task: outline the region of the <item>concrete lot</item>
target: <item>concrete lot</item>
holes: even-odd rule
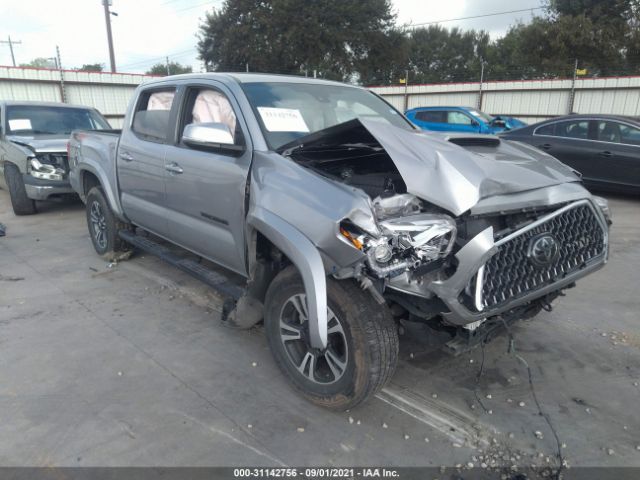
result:
[[[219,324],[220,299],[201,283],[145,254],[110,267],[95,255],[88,237],[82,203],[41,203],[41,214],[29,217],[14,217],[6,191],[0,191],[0,221],[7,226],[7,236],[0,239],[0,466],[104,466],[337,465],[450,466],[496,462],[503,466],[558,465],[555,437],[534,403],[525,366],[508,351],[504,336],[486,346],[483,375],[477,379],[482,357],[481,349],[454,359],[429,346],[420,328],[402,337],[402,361],[391,385],[370,403],[347,413],[333,413],[314,407],[294,394],[271,359],[262,330],[232,331]],[[616,197],[610,199],[614,220],[610,263],[557,301],[555,309],[514,327],[516,352],[530,365],[536,394],[564,446],[561,452],[571,466],[640,466],[640,386],[640,199]]]

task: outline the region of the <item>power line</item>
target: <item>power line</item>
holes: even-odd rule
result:
[[[202,3],[198,4],[188,7],[176,10],[176,13],[185,11],[200,7],[207,5],[211,5],[212,7],[214,6],[213,4],[218,2],[207,1],[207,2]]]
[[[121,68],[131,67],[132,66],[148,64],[158,60],[164,60],[167,55],[161,55],[163,56],[151,57],[145,60],[142,60],[126,64],[121,66]],[[167,54],[171,57],[175,57],[184,55],[188,53],[192,53],[197,51],[196,47],[189,48],[191,49]]]
[[[472,16],[441,20],[411,24],[408,25],[409,28],[420,26],[436,24],[448,22],[464,20],[481,18],[493,16],[503,15],[513,13],[525,12],[543,9],[546,7],[533,7],[531,8],[523,9],[507,11]]]

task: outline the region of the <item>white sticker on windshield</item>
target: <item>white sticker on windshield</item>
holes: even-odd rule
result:
[[[309,129],[304,120],[299,110],[295,109],[261,107],[257,107],[266,128],[270,132],[309,132]]]
[[[9,122],[9,126],[10,130],[31,130],[32,128],[31,122],[30,119],[11,119],[7,122]]]

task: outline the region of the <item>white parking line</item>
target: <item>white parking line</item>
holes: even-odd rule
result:
[[[480,424],[474,419],[437,400],[433,400],[422,397],[409,390],[400,388],[393,385],[389,385],[381,390],[375,397],[396,408],[404,413],[444,434],[454,442],[471,446],[482,444],[488,444],[490,436],[489,428]]]

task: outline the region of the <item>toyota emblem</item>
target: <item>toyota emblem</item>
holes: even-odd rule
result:
[[[549,266],[557,256],[559,252],[559,248],[558,243],[555,237],[549,233],[543,233],[531,239],[529,244],[528,257],[532,263],[540,267]]]

